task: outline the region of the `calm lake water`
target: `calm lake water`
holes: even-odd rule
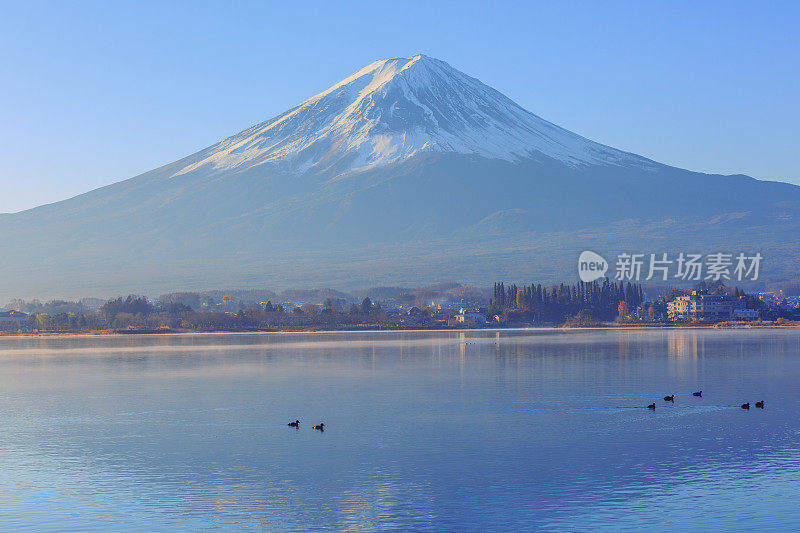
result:
[[[716,331],[709,330],[417,332],[162,336],[91,338],[0,338],[0,530],[187,530],[360,531],[377,529],[403,531],[635,530],[800,530],[800,330]],[[764,399],[767,409],[741,410],[740,403]],[[285,424],[297,417],[302,423],[297,431]],[[324,434],[310,427],[324,421]],[[674,406],[661,398],[675,393]],[[644,407],[655,400],[655,413]]]

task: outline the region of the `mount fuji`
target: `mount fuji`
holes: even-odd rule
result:
[[[374,62],[330,88],[281,115],[238,134],[194,156],[175,176],[207,167],[220,172],[237,172],[270,162],[294,173],[310,171],[340,176],[401,162],[423,153],[446,153],[470,155],[513,162],[540,155],[555,159],[573,167],[590,164],[609,164],[653,167],[648,160],[595,143],[554,125],[525,110],[497,91],[437,60],[423,55],[417,55],[409,59],[398,58]]]
[[[799,255],[800,187],[741,176],[711,175],[682,170],[588,140],[536,116],[492,88],[434,58],[418,55],[374,62],[298,106],[201,151],[145,174],[57,203],[14,214],[0,215],[0,248],[7,252],[0,266],[0,297],[61,297],[218,288],[330,285],[344,288],[454,281],[489,284],[497,279],[567,281],[575,278],[575,260],[584,248],[610,254],[621,252],[762,252],[766,280],[777,281],[793,277]]]

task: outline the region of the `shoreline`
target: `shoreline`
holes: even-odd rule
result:
[[[0,338],[101,337],[221,335],[262,335],[269,334],[280,335],[361,333],[436,332],[469,332],[536,331],[614,330],[691,329],[733,330],[762,329],[793,329],[800,328],[800,323],[780,324],[750,324],[744,323],[689,324],[609,324],[601,325],[518,326],[475,328],[370,328],[348,329],[272,329],[241,331],[197,331],[168,329],[156,330],[109,330],[46,332],[39,331],[23,332],[0,332]]]

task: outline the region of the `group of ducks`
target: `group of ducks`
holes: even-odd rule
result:
[[[673,393],[672,395],[663,397],[663,401],[674,402],[675,395]],[[754,403],[756,408],[764,409],[764,401],[762,400]],[[739,406],[743,409],[748,410],[750,409],[750,401]],[[695,397],[702,397],[702,390],[691,394]],[[657,404],[653,403],[647,406],[648,409],[655,410]]]
[[[325,424],[323,423],[318,424],[320,425],[316,425],[312,427],[312,429],[320,431],[324,431],[324,428]],[[298,419],[293,422],[289,422],[287,425],[291,427],[299,428],[300,423]]]
[[[764,409],[764,400],[756,402],[754,404],[756,408]],[[743,409],[750,409],[750,403],[748,402],[739,406]]]

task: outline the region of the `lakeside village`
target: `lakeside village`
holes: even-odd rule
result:
[[[789,284],[790,289],[751,294],[717,283],[672,290],[649,301],[642,285],[606,280],[570,285],[544,286],[540,284],[521,286],[496,283],[492,289],[479,289],[454,283],[417,289],[373,288],[361,294],[348,294],[330,289],[285,291],[279,294],[267,290],[190,292],[165,294],[152,301],[142,296],[121,297],[106,301],[86,299],[74,302],[57,300],[46,303],[14,300],[0,310],[0,332],[7,334],[114,332],[118,333],[284,331],[509,327],[592,327],[634,325],[666,326],[675,325],[800,325],[800,296],[787,292],[799,289],[798,284]]]

